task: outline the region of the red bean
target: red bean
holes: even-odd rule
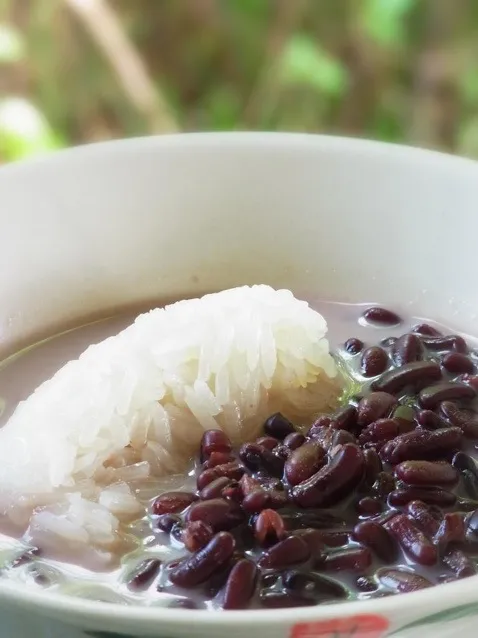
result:
[[[318,560],[316,566],[320,569],[333,572],[342,571],[362,572],[367,570],[371,565],[373,560],[371,552],[368,548],[355,548],[336,552]]]
[[[159,515],[155,522],[156,526],[159,530],[170,533],[173,527],[177,524],[181,522],[181,518],[178,516],[170,514]]]
[[[412,523],[404,514],[399,514],[385,523],[385,527],[396,539],[400,544],[405,552],[411,558],[421,565],[430,566],[436,564],[438,556],[436,547],[431,542],[417,526]]]
[[[372,486],[376,480],[378,476],[383,469],[383,465],[379,456],[375,449],[371,448],[363,451],[365,462],[365,481],[367,485]]]
[[[383,508],[382,504],[379,499],[371,497],[364,497],[359,500],[356,505],[356,510],[359,515],[366,516],[373,516],[379,514]]]
[[[401,323],[401,318],[394,312],[388,309],[381,307],[374,306],[368,309],[362,315],[368,322],[388,326],[396,325]]]
[[[223,465],[219,465],[213,468],[204,470],[197,478],[197,486],[199,490],[201,490],[218,477],[225,477],[239,481],[245,472],[244,468],[236,462],[232,462]]]
[[[363,453],[358,447],[352,444],[346,444],[339,450],[329,463],[310,478],[296,486],[292,490],[292,497],[295,502],[302,507],[324,507],[336,503],[346,496],[359,484],[363,477],[365,468]]]
[[[240,486],[245,497],[246,496],[257,490],[261,489],[261,485],[258,480],[246,474],[244,474],[240,480],[239,483]]]
[[[453,350],[453,351],[465,354],[469,351],[465,340],[461,336],[455,335],[449,335],[442,337],[433,337],[423,336],[422,341],[429,350],[436,351]]]
[[[361,445],[368,443],[384,443],[396,438],[399,433],[399,424],[396,419],[384,418],[385,419],[380,419],[368,425],[362,432],[359,437],[359,441]]]
[[[180,562],[170,573],[169,578],[174,585],[185,588],[191,588],[203,583],[209,579],[212,575],[229,561],[234,553],[235,545],[234,537],[229,532],[220,532],[214,536],[210,542],[203,548],[188,558]]]
[[[412,332],[420,334],[424,336],[441,337],[442,333],[434,327],[425,323],[415,325],[412,329]]]
[[[292,423],[285,417],[280,413],[276,413],[267,419],[264,425],[264,431],[266,435],[271,436],[279,440],[283,440],[287,435],[296,431]]]
[[[377,571],[376,576],[382,585],[398,593],[408,593],[431,587],[432,583],[421,575],[400,569],[383,568]]]
[[[445,554],[443,560],[459,579],[472,576],[476,574],[476,568],[468,556],[461,550],[455,548]]]
[[[473,363],[469,357],[461,353],[457,352],[452,352],[445,355],[442,359],[442,365],[449,373],[454,374],[473,374],[475,367]]]
[[[415,417],[418,425],[426,429],[434,430],[446,427],[447,423],[442,419],[434,412],[430,410],[420,410]]]
[[[306,440],[305,436],[298,432],[294,432],[286,436],[283,442],[283,444],[291,450],[295,450],[304,444]]]
[[[260,488],[252,492],[243,498],[242,505],[243,510],[249,514],[255,514],[260,512],[271,505],[271,501],[270,494],[261,488]]]
[[[168,492],[161,495],[154,500],[152,504],[152,512],[156,515],[171,514],[183,511],[185,509],[198,498],[193,493],[177,491],[175,492]]]
[[[408,386],[415,386],[418,384],[435,382],[439,380],[442,374],[439,364],[433,361],[419,361],[406,364],[398,368],[388,371],[381,375],[379,379],[375,380],[372,384],[372,390],[377,391],[383,391],[392,394],[398,394]]]
[[[207,545],[214,535],[214,532],[211,526],[201,520],[197,520],[188,523],[185,529],[183,529],[181,539],[187,549],[191,552],[195,552]]]
[[[281,515],[274,510],[270,509],[266,509],[260,512],[254,523],[254,535],[261,546],[269,546],[283,539],[285,535],[285,525]]]
[[[440,462],[418,461],[405,461],[395,467],[395,474],[397,478],[410,485],[423,485],[427,486],[444,485],[455,485],[458,481],[458,472],[448,463]]]
[[[232,449],[232,445],[230,440],[224,432],[220,430],[209,430],[205,431],[201,441],[201,451],[204,459],[214,452],[230,453]]]
[[[388,356],[385,350],[378,346],[372,346],[364,351],[361,358],[361,372],[364,377],[374,377],[383,373],[388,366],[389,361]]]
[[[293,452],[287,460],[284,467],[285,475],[290,485],[294,486],[308,479],[320,469],[325,463],[326,452],[317,442],[307,442]]]
[[[434,538],[435,542],[439,547],[441,551],[445,550],[450,543],[463,543],[465,540],[465,526],[463,514],[459,512],[454,512],[452,513],[446,513]]]
[[[333,445],[334,436],[336,431],[332,426],[318,425],[313,425],[310,429],[308,433],[308,439],[316,442],[320,444],[324,449],[328,451]]]
[[[239,456],[244,465],[253,472],[263,471],[272,476],[281,478],[284,468],[284,460],[279,457],[266,448],[252,443],[247,443],[242,445],[239,451]]]
[[[333,415],[333,422],[337,430],[344,430],[351,431],[355,429],[357,425],[357,409],[354,405],[349,405],[343,407],[337,411]]]
[[[372,551],[382,560],[388,563],[396,560],[398,552],[397,544],[395,540],[381,524],[371,520],[358,523],[354,528],[353,533],[354,539]]]
[[[467,438],[478,439],[478,414],[472,410],[459,408],[456,404],[450,401],[445,401],[440,404],[440,409],[443,415],[448,421],[453,426],[459,427]]]
[[[275,448],[279,445],[280,441],[277,439],[273,437],[269,436],[265,436],[261,437],[256,440],[256,444],[268,449],[272,451]]]
[[[347,591],[343,586],[338,583],[314,573],[305,573],[293,570],[286,572],[283,576],[283,583],[285,588],[290,592],[299,594],[301,596],[311,598],[317,602],[324,602],[330,600],[342,599],[347,597]]]
[[[428,537],[432,537],[437,533],[443,518],[441,514],[437,516],[432,507],[419,500],[413,500],[408,503],[407,510],[409,517],[412,517],[415,522]]]
[[[448,455],[452,451],[459,447],[462,437],[462,431],[458,428],[454,427],[452,428],[445,428],[432,431],[426,430],[416,430],[399,436],[382,448],[381,453],[382,459],[393,464],[397,464],[409,460],[436,460]]]
[[[135,591],[147,589],[154,580],[158,574],[161,566],[161,560],[153,558],[142,560],[136,568],[134,574],[127,583],[128,588]]]
[[[308,544],[301,538],[297,536],[291,536],[271,547],[268,551],[264,552],[258,564],[263,568],[268,569],[281,569],[307,561],[310,557],[311,553]]]
[[[364,347],[364,342],[357,338],[350,338],[344,343],[344,348],[346,352],[352,355],[358,354]]]
[[[419,337],[415,334],[411,333],[405,334],[398,338],[396,342],[392,345],[391,356],[392,360],[395,366],[399,367],[412,362],[423,360],[424,350],[423,345]]]
[[[396,397],[386,392],[379,392],[371,392],[369,395],[361,399],[358,405],[358,415],[357,420],[359,426],[364,427],[381,418],[388,417],[397,403]]]
[[[244,515],[241,509],[236,503],[219,498],[206,501],[198,502],[192,505],[186,516],[187,522],[202,521],[211,527],[215,532],[230,529],[244,521]]]
[[[388,501],[389,505],[393,507],[400,507],[406,505],[411,501],[420,500],[428,504],[443,507],[448,507],[454,505],[456,502],[457,498],[455,494],[444,490],[436,489],[412,487],[406,487],[408,488],[394,490],[389,494]]]
[[[212,452],[206,461],[202,465],[204,470],[213,468],[217,466],[226,464],[234,461],[234,457],[230,454],[225,452]]]
[[[299,537],[306,542],[309,547],[312,556],[321,556],[324,546],[323,533],[319,530],[311,528],[304,529],[296,530],[290,535]],[[341,545],[345,544],[348,540],[348,536],[345,535],[346,540],[345,543],[341,543]]]
[[[221,497],[222,493],[224,489],[232,484],[233,480],[226,477],[218,477],[201,490],[199,495],[201,500],[208,500]]]
[[[246,559],[242,559],[235,564],[230,573],[226,584],[223,603],[223,608],[229,610],[245,609],[250,602],[254,594],[258,575],[258,569],[254,563]]]
[[[476,395],[476,391],[471,386],[459,383],[451,382],[443,382],[427,387],[419,393],[419,400],[421,405],[427,409],[433,409],[438,406],[441,402],[446,401],[473,399]]]

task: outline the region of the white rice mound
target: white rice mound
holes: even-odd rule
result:
[[[306,423],[314,414],[335,408],[342,382],[328,348],[326,320],[305,302],[295,299],[291,292],[261,285],[242,287],[179,302],[141,315],[124,331],[89,348],[76,360],[69,362],[19,406],[0,432],[0,512],[21,527],[29,524],[31,536],[50,530],[53,535],[78,543],[108,547],[118,541],[121,520],[136,516],[141,508],[131,489],[135,482],[184,471],[196,450],[205,429],[223,429],[236,444],[256,436],[266,417],[277,411]]]

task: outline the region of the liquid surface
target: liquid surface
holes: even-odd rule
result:
[[[145,518],[131,524],[131,532],[142,539],[142,543],[134,553],[126,557],[120,568],[108,573],[96,573],[72,564],[49,560],[47,556],[25,556],[12,568],[12,556],[23,556],[24,549],[7,537],[0,539],[0,563],[6,566],[5,576],[34,585],[74,595],[111,602],[168,606],[196,605],[201,608],[214,608],[218,605],[213,596],[208,599],[202,594],[186,592],[180,588],[169,587],[166,593],[157,594],[157,587],[167,583],[167,574],[163,570],[155,588],[137,592],[125,586],[128,576],[145,557],[158,558],[164,563],[185,555],[182,543],[165,533],[152,533],[150,522]],[[27,398],[39,384],[51,376],[68,361],[76,358],[89,346],[119,332],[134,320],[134,314],[127,314],[78,328],[38,344],[5,361],[0,367],[0,397],[3,403],[0,426],[8,420],[19,401]],[[344,342],[352,336],[364,341],[366,347],[378,344],[385,337],[402,335],[422,320],[416,317],[406,317],[399,326],[374,325],[361,319],[362,314],[371,304],[353,305],[319,301],[310,304],[327,319],[329,344],[350,367],[349,372],[360,383],[364,382],[358,364],[359,359],[348,355],[342,349]],[[371,596],[386,595],[387,591],[379,587],[367,591],[367,582],[363,582],[363,592],[355,587],[356,573],[339,573],[333,578],[345,585],[347,598],[367,598]],[[166,480],[163,490],[192,489],[195,484],[194,467],[190,478]],[[431,567],[420,570],[422,574],[435,580],[442,574],[443,569]],[[402,551],[395,565],[407,567],[413,562]],[[446,334],[453,332],[445,327],[426,321]],[[279,592],[278,585],[271,580],[270,589],[272,593]],[[347,542],[348,549],[354,549],[354,543]],[[477,341],[469,342],[471,347],[476,347]],[[155,565],[145,565],[153,570]]]

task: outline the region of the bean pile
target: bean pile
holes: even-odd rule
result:
[[[460,335],[443,335],[426,323],[399,337],[389,337],[368,348],[359,338],[350,338],[342,347],[352,374],[361,380],[361,395],[353,397],[333,414],[319,416],[308,430],[296,427],[278,412],[265,421],[263,436],[235,451],[224,432],[212,430],[204,433],[197,465],[197,491],[161,493],[151,504],[150,515],[154,526],[185,547],[189,554],[168,564],[149,558],[138,565],[127,586],[134,591],[153,589],[182,595],[178,605],[195,608],[198,597],[216,608],[232,609],[294,607],[410,592],[472,575],[476,572],[474,556],[478,556],[478,468],[469,452],[478,438],[476,355]],[[400,318],[385,308],[369,308],[363,319],[383,326],[400,324]]]

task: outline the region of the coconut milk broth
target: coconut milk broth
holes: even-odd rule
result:
[[[92,570],[76,564],[78,557],[62,556],[63,562],[44,555],[13,568],[8,568],[14,557],[21,555],[28,546],[27,539],[16,539],[0,533],[0,572],[10,579],[27,583],[33,587],[45,587],[49,590],[109,602],[166,606],[179,606],[186,596],[202,608],[215,608],[214,601],[204,601],[204,596],[191,591],[169,589],[169,593],[157,593],[156,586],[140,593],[131,592],[124,583],[132,568],[145,557],[157,557],[166,562],[185,555],[183,545],[165,533],[154,531],[147,517],[130,523],[128,531],[141,539],[138,548],[124,557],[119,567],[109,572]],[[0,427],[8,420],[19,402],[25,399],[44,381],[70,360],[77,358],[89,346],[115,334],[128,326],[143,309],[138,309],[73,329],[40,342],[10,357],[0,365],[0,396],[1,404]],[[312,299],[310,303],[327,320],[330,348],[347,366],[350,376],[361,385],[363,381],[355,361],[341,348],[346,339],[357,336],[366,346],[378,344],[384,338],[404,334],[414,325],[424,321],[447,334],[457,334],[456,330],[421,317],[402,315],[403,322],[397,326],[374,326],[361,319],[362,312],[373,304],[350,304]],[[162,479],[143,496],[151,498],[164,491],[182,489],[195,489],[194,466],[188,476]],[[338,574],[332,577],[349,586],[354,576]],[[425,574],[435,572],[436,576],[445,570],[438,568],[414,570]],[[348,598],[367,598],[373,594],[351,592]],[[411,562],[402,553],[396,565],[406,566]],[[465,336],[471,348],[478,348],[478,340]],[[167,574],[161,573],[159,584],[167,579]],[[478,355],[476,350],[472,355],[478,364]]]

